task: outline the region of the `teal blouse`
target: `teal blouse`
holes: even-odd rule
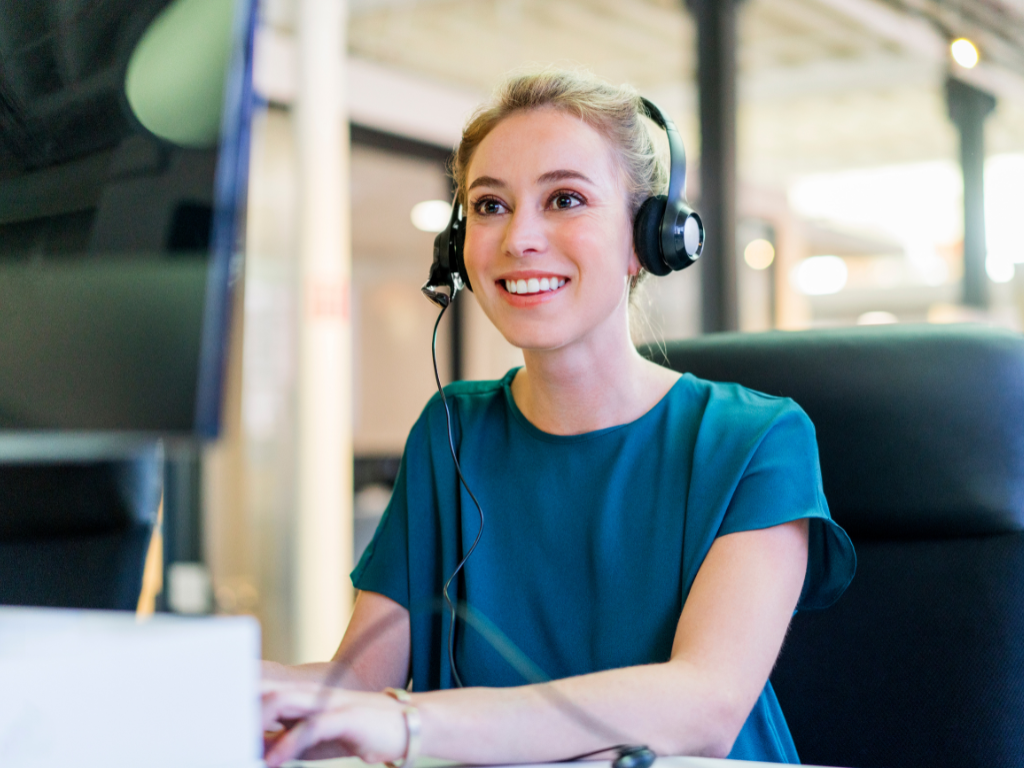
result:
[[[856,556],[847,534],[831,520],[822,489],[814,427],[793,401],[683,375],[658,405],[633,422],[580,435],[556,436],[537,429],[519,411],[510,392],[514,369],[499,381],[457,382],[446,389],[462,472],[481,504],[487,520],[480,543],[450,593],[468,606],[469,618],[456,624],[456,665],[465,685],[500,687],[668,660],[681,610],[697,572],[716,537],[733,532],[765,528],[801,518],[810,519],[809,563],[797,610],[828,607],[841,595],[853,577]],[[391,500],[373,540],[351,576],[356,588],[382,593],[409,609],[411,620],[411,674],[414,691],[452,687],[446,647],[448,616],[440,599],[442,586],[478,533],[479,516],[465,489],[459,486],[449,450],[443,404],[435,394],[410,433]],[[732,748],[731,758],[798,763],[798,756],[774,692],[767,683]]]

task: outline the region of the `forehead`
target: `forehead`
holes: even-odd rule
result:
[[[496,125],[481,142],[474,153],[468,169],[467,182],[471,183],[477,176],[486,175],[513,182],[521,175],[531,180],[546,172],[554,170],[573,170],[581,172],[596,182],[619,183],[621,174],[617,155],[610,141],[599,131],[578,117],[551,106],[513,113]]]

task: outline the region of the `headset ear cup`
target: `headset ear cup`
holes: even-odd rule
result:
[[[661,253],[661,226],[667,204],[667,196],[659,195],[645,199],[634,220],[633,237],[635,250],[642,267],[656,276],[664,276],[672,271]]]

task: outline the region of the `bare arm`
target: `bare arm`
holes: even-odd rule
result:
[[[351,690],[364,691],[379,691],[388,686],[404,688],[408,673],[410,648],[410,627],[408,610],[381,594],[363,591],[357,597],[352,615],[344,637],[331,662],[323,662],[289,666],[273,662],[263,662],[262,679],[271,682],[305,682],[321,686],[329,675],[333,675],[330,684]]]
[[[534,762],[560,759],[610,746],[609,735],[584,726],[560,703],[567,699],[633,743],[647,744],[658,753],[726,756],[768,678],[803,586],[807,560],[807,522],[803,520],[767,529],[730,534],[715,540],[697,576],[678,623],[671,659],[667,662],[595,673],[534,686],[505,689],[475,688],[414,694],[413,700],[422,715],[423,754],[469,763]],[[399,759],[405,752],[405,731],[399,703],[381,695],[336,691],[326,712],[314,715],[315,695],[308,689],[297,687],[270,693],[263,708],[267,723],[279,718],[311,716],[283,737],[266,757],[274,766],[318,742],[333,741],[342,753],[358,754],[368,760]]]

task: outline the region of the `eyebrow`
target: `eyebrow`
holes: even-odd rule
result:
[[[544,173],[538,178],[538,182],[543,183],[573,179],[581,180],[593,185],[593,182],[588,177],[579,171],[565,169],[561,170],[556,170]]]
[[[589,177],[578,171],[567,169],[560,169],[547,172],[538,177],[538,183],[547,183],[571,179],[581,180],[590,184],[594,183]],[[467,191],[480,186],[486,186],[504,188],[508,187],[507,183],[494,177],[486,176],[479,176],[469,186]]]
[[[485,186],[498,187],[502,188],[507,187],[507,184],[499,179],[488,176],[479,176],[468,187],[467,191],[471,190],[479,186]]]

